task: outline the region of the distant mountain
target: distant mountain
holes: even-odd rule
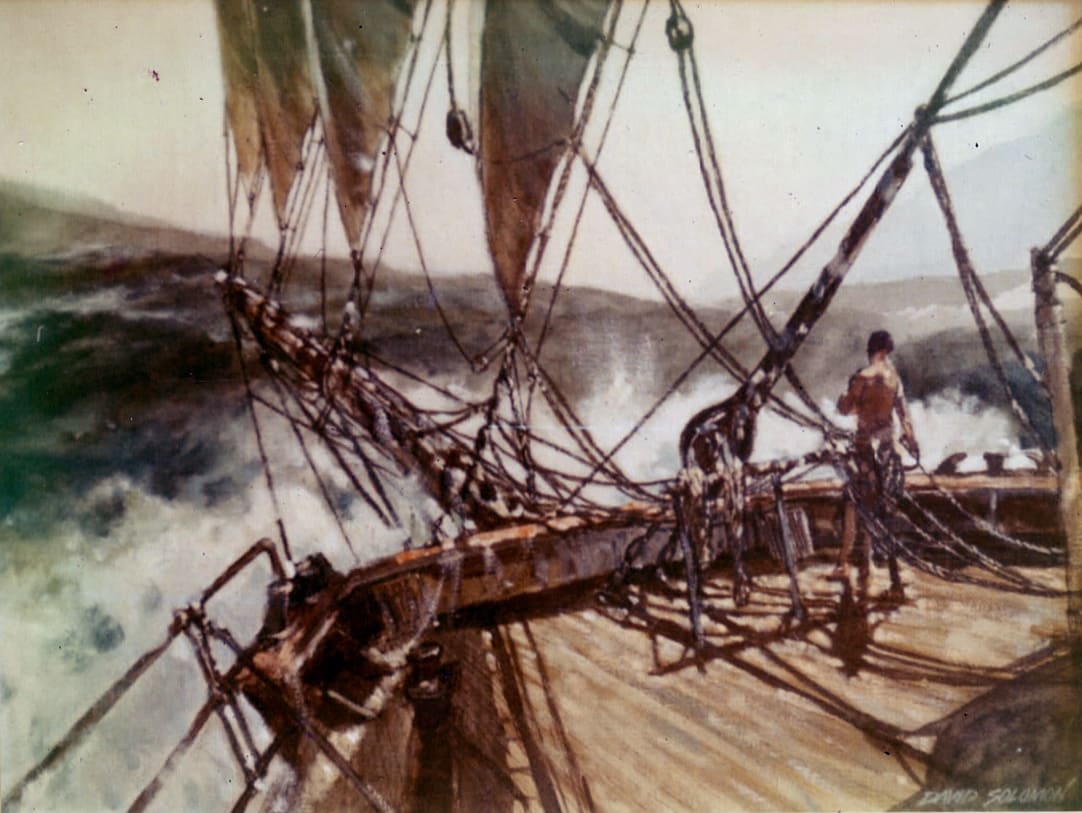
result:
[[[238,487],[258,466],[216,480],[220,459],[237,456],[220,429],[243,412],[244,401],[231,330],[212,278],[226,243],[126,218],[91,205],[90,211],[54,208],[45,200],[3,187],[0,204],[21,218],[19,229],[0,216],[0,418],[0,521],[38,494],[53,494],[59,482],[84,489],[113,471],[147,482],[153,493],[170,497],[184,489],[203,489],[209,500]],[[597,289],[567,287],[556,300],[541,357],[546,373],[584,416],[612,412],[609,431],[623,431],[676,386],[650,430],[659,454],[672,454],[679,427],[696,408],[731,391],[732,383],[712,360],[698,364],[701,348],[664,303]],[[946,276],[871,284],[846,283],[793,362],[816,402],[831,403],[863,360],[867,333],[881,327],[892,330],[898,344],[897,361],[912,401],[956,391],[1002,409],[1006,398],[988,361],[957,281]],[[492,368],[476,375],[449,338],[444,319],[471,357],[493,346],[507,325],[507,311],[491,276],[478,274],[434,279],[384,269],[379,272],[360,350],[409,373],[397,381],[408,390],[418,374],[480,399],[491,392]],[[988,291],[1028,351],[1034,350],[1032,299],[1027,270],[983,275]],[[293,270],[285,305],[315,325],[322,316],[320,263],[303,257]],[[766,346],[753,323],[745,318],[726,338],[725,347],[748,367],[760,360]],[[347,260],[328,263],[329,297],[325,310],[334,330],[352,272]],[[1015,362],[1003,355],[1016,392],[1043,427],[1048,423],[1039,392]],[[742,306],[732,299],[695,310],[708,331],[720,330]],[[554,292],[551,285],[539,283],[525,330],[536,341]],[[777,290],[765,299],[773,324],[780,328],[803,292]],[[1071,326],[1082,329],[1077,296],[1064,289]],[[248,268],[253,279],[265,278],[268,260],[255,257]],[[1063,270],[1079,277],[1082,263],[1064,263]],[[260,376],[254,345],[249,369]]]
[[[102,202],[8,181],[0,180],[0,253],[36,258],[72,257],[84,254],[103,256],[131,256],[138,253],[199,254],[223,257],[228,253],[228,243],[224,238],[205,236],[186,231],[146,218],[137,218],[113,209]]]
[[[981,273],[1028,266],[1029,248],[1044,244],[1079,204],[1080,179],[1076,160],[1082,129],[1082,107],[1075,107],[1036,134],[985,149],[974,143],[975,158],[955,167],[943,168],[958,220],[973,262]],[[953,273],[954,267],[943,217],[928,184],[919,154],[905,191],[869,240],[867,251],[876,258],[864,279],[883,279]]]
[[[27,306],[49,294],[123,286],[125,306],[133,310],[168,308],[199,324],[220,307],[209,276],[228,250],[224,239],[195,235],[150,221],[133,219],[92,201],[73,201],[0,182],[0,291],[9,304]],[[564,289],[552,314],[550,336],[541,357],[568,393],[579,398],[591,393],[600,379],[592,370],[625,368],[648,394],[659,395],[699,353],[700,349],[663,303],[596,289]],[[828,313],[808,339],[796,362],[817,397],[832,394],[863,357],[863,343],[869,331],[882,327],[892,331],[901,348],[919,346],[924,353],[937,348],[932,336],[961,330],[967,352],[937,364],[953,370],[955,362],[980,363],[969,350],[981,348],[959,283],[948,276],[927,276],[895,282],[866,283],[864,275],[843,285]],[[497,288],[487,274],[434,277],[431,288],[423,276],[384,269],[379,272],[366,330],[373,352],[400,363],[420,364],[431,372],[465,372],[454,344],[449,342],[443,320],[446,316],[463,345],[474,354],[493,344],[506,325],[506,311]],[[1033,348],[1033,320],[1028,270],[981,274],[990,294],[1027,347]],[[320,263],[301,258],[294,269],[286,306],[315,318],[320,312]],[[730,336],[725,345],[747,366],[756,363],[763,352],[763,341],[747,319]],[[353,273],[346,260],[329,261],[327,314],[335,321]],[[763,301],[775,325],[781,327],[803,291],[772,291]],[[712,331],[727,323],[742,303],[731,299],[696,308],[702,321]],[[537,336],[552,294],[551,285],[538,283],[526,331]],[[251,275],[258,280],[266,271],[265,247],[250,262]],[[901,351],[900,362],[919,367],[920,358]],[[1078,276],[1082,269],[1068,262],[1063,269]],[[700,366],[702,376],[714,374],[710,364]],[[1072,308],[1077,297],[1064,294]]]

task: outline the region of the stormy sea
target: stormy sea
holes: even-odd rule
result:
[[[417,527],[383,528],[345,486],[331,490],[354,549],[345,544],[290,430],[271,414],[261,414],[262,439],[276,482],[276,503],[269,493],[249,412],[233,334],[212,278],[226,252],[222,241],[161,233],[58,215],[24,202],[19,241],[0,228],[0,636],[0,761],[5,794],[140,655],[163,641],[174,612],[190,603],[211,580],[258,539],[273,535],[280,510],[296,557],[320,550],[341,569],[417,542]],[[797,366],[828,415],[840,388],[860,363],[868,329],[892,329],[924,459],[930,467],[955,451],[970,452],[976,468],[984,451],[1004,453],[1013,467],[1026,467],[1037,441],[1020,430],[986,358],[955,280],[942,276],[912,283],[883,283],[844,290],[831,314],[798,356]],[[699,352],[662,304],[584,288],[564,293],[545,361],[602,447],[618,443]],[[27,791],[26,810],[121,810],[160,767],[206,698],[206,687],[188,642],[178,640],[74,752]],[[368,334],[381,353],[448,386],[480,391],[448,340],[424,279],[387,273],[376,291]],[[645,479],[671,476],[677,468],[676,439],[688,416],[731,391],[734,383],[705,366],[665,399],[616,459],[630,474]],[[162,810],[217,810],[231,806],[244,782],[214,721],[183,760],[157,803]],[[478,349],[499,332],[501,301],[486,277],[442,278],[439,296],[463,342]],[[260,563],[227,588],[209,608],[243,640],[258,628],[270,571]],[[992,274],[987,283],[997,305],[1032,350],[1032,307],[1025,271]],[[760,425],[758,456],[767,457],[814,449],[818,436],[769,418]],[[1042,434],[1050,434],[1047,409],[1017,363],[1006,367],[1015,394]],[[701,308],[705,323],[722,325],[736,304],[716,301]],[[733,351],[748,361],[758,352],[755,335],[736,332]],[[800,294],[788,291],[767,303],[779,320]],[[255,357],[246,360],[258,387],[264,384]],[[310,297],[298,306],[314,314],[322,304]],[[64,239],[25,237],[51,229]]]

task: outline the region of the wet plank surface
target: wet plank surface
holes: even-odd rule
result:
[[[682,597],[660,584],[630,590],[628,608],[592,605],[508,621],[490,630],[485,639],[502,657],[488,660],[504,718],[502,753],[514,757],[514,774],[528,800],[518,806],[542,807],[537,784],[549,784],[562,809],[639,810],[886,809],[905,800],[921,788],[939,721],[968,701],[1042,660],[1048,641],[1064,631],[1064,601],[944,581],[903,568],[907,599],[899,605],[878,598],[888,585],[885,571],[875,570],[865,595],[856,583],[848,593],[826,577],[831,565],[823,561],[804,566],[799,577],[811,616],[799,630],[786,634],[781,627],[788,604],[787,584],[781,574],[759,573],[751,604],[738,610],[731,603],[728,578],[721,574],[708,583],[707,649],[699,659],[688,648]],[[1027,569],[1026,574],[1047,587],[1062,587],[1062,569]],[[470,715],[469,697],[457,697],[460,714]],[[520,697],[506,704],[508,688]]]

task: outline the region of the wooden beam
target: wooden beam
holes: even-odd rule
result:
[[[739,403],[752,403],[754,413],[763,403],[815,325],[827,310],[835,293],[854,264],[863,246],[890,206],[907,177],[911,168],[913,155],[934,123],[952,85],[982,41],[1007,0],[990,0],[926,104],[917,109],[910,131],[842,239],[834,256],[822,269],[816,282],[797,305],[783,329],[734,397]]]
[[[1067,345],[1064,310],[1056,294],[1056,273],[1053,264],[1042,251],[1035,249],[1031,253],[1031,265],[1035,298],[1035,315],[1040,350],[1045,359],[1045,378],[1052,402],[1058,461],[1057,471],[1060,497],[1059,509],[1066,536],[1066,582],[1068,593],[1068,634],[1075,651],[1082,651],[1082,489],[1079,482],[1079,463],[1075,425],[1075,416],[1070,384],[1071,359]]]

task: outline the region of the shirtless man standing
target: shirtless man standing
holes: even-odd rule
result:
[[[895,347],[888,331],[880,330],[870,334],[867,345],[869,364],[851,377],[847,391],[838,399],[838,410],[845,415],[856,414],[857,428],[854,445],[855,477],[851,483],[845,509],[841,551],[833,576],[848,581],[850,556],[858,529],[856,510],[858,505],[865,514],[880,515],[898,499],[903,483],[901,459],[895,447],[894,414],[898,415],[901,431],[901,443],[914,459],[919,459],[919,451],[904,398],[904,390],[897,372],[888,357]],[[867,528],[861,527],[860,567],[862,575],[868,573],[871,537]],[[892,591],[901,591],[901,584],[895,560],[890,556]]]

